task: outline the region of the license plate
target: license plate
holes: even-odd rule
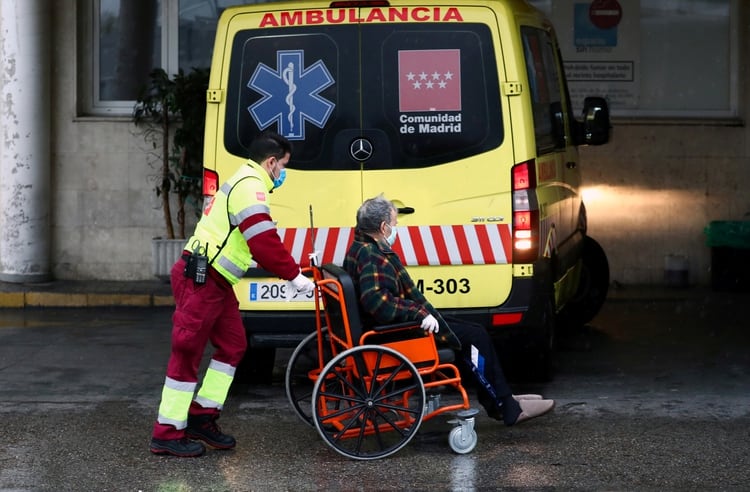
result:
[[[276,282],[271,281],[267,282],[249,282],[249,302],[287,302],[286,296],[288,287],[285,281]],[[298,293],[291,299],[288,300],[291,302],[306,302],[314,300],[314,293],[310,292],[306,294]]]

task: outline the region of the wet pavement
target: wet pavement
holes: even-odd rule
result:
[[[516,392],[539,391],[558,402],[553,414],[509,428],[480,414],[477,421],[478,445],[469,455],[455,455],[446,443],[450,426],[440,417],[423,424],[415,438],[396,455],[377,461],[352,461],[329,449],[314,429],[305,425],[288,407],[281,378],[287,352],[279,352],[274,382],[270,385],[236,385],[220,422],[240,443],[233,451],[209,451],[202,458],[188,459],[154,456],[147,449],[169,351],[170,307],[0,309],[0,435],[0,491],[66,491],[442,490],[750,490],[750,335],[744,307],[750,303],[750,295],[717,293],[698,289],[626,289],[613,291],[599,316],[585,329],[562,340],[557,377],[550,383],[515,385]]]

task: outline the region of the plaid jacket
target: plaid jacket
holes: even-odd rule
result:
[[[357,230],[354,239],[347,252],[343,266],[352,279],[358,294],[364,326],[368,327],[407,321],[421,321],[430,313],[440,322],[440,329],[435,338],[455,348],[460,348],[460,343],[437,311],[429,302],[415,284],[396,253],[383,241],[379,242]]]

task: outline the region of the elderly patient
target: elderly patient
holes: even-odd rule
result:
[[[396,238],[397,211],[392,203],[381,195],[365,201],[357,211],[355,237],[346,255],[344,267],[353,280],[358,294],[365,325],[370,326],[408,321],[421,321],[422,328],[435,334],[438,341],[449,346],[458,352],[459,363],[469,366],[468,360],[483,359],[484,378],[494,391],[496,400],[482,384],[477,384],[479,401],[490,416],[510,426],[547,413],[554,407],[554,400],[544,399],[539,395],[513,395],[505,378],[489,334],[480,325],[453,320],[448,324],[417,288],[398,256],[391,248]],[[476,353],[472,359],[472,347]]]

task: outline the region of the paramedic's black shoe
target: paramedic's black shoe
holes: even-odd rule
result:
[[[150,444],[150,451],[155,454],[171,455],[181,457],[197,457],[203,455],[205,451],[203,443],[192,441],[186,438],[170,440],[161,440],[152,438]]]
[[[236,441],[234,437],[230,435],[222,433],[216,421],[219,416],[207,414],[205,415],[189,415],[186,433],[188,438],[201,440],[213,447],[217,449],[230,449],[235,447]]]

